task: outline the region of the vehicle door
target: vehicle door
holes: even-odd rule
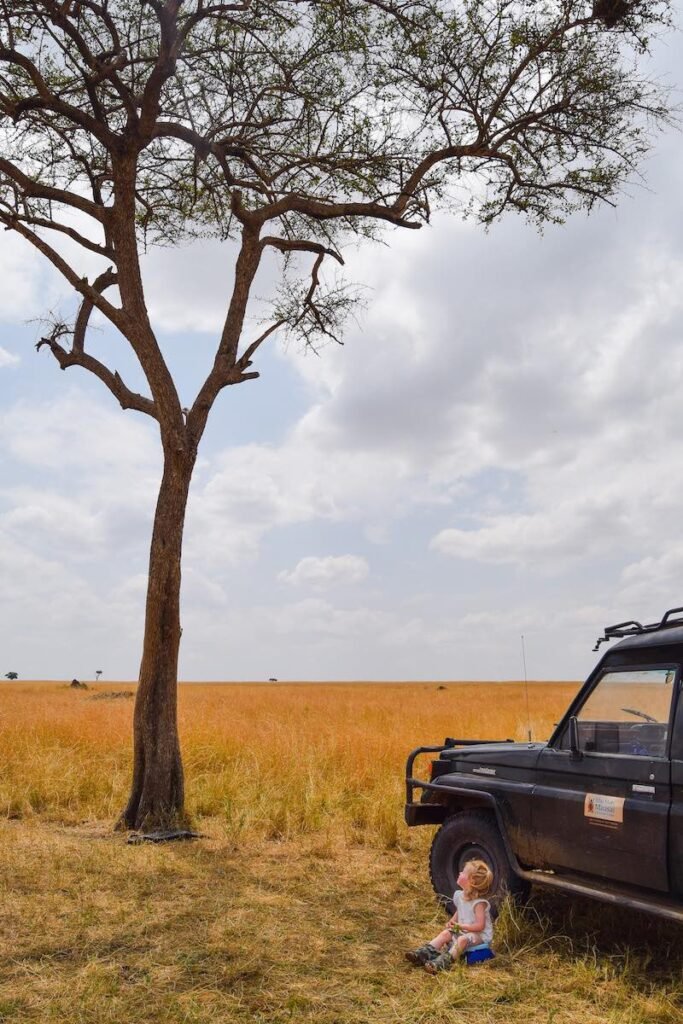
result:
[[[596,875],[659,890],[668,890],[668,819],[671,803],[670,736],[674,693],[680,682],[678,665],[604,667],[578,707],[574,708],[579,751],[570,750],[570,724],[568,718],[554,741],[542,751],[537,764],[537,783],[532,793],[532,823],[537,852],[542,866]]]

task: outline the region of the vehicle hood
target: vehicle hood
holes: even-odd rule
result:
[[[440,760],[448,762],[448,772],[460,772],[477,774],[482,776],[498,774],[497,769],[527,769],[535,767],[540,753],[545,747],[546,743],[490,743],[447,750],[441,753]]]

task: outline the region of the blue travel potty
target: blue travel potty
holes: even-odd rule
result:
[[[469,966],[482,963],[495,957],[495,955],[488,943],[481,943],[466,950],[465,955],[466,964]]]

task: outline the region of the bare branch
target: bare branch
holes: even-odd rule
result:
[[[40,339],[36,346],[38,352],[44,345],[49,348],[62,370],[75,366],[79,366],[87,370],[101,380],[119,402],[123,409],[133,409],[158,419],[157,407],[152,400],[129,389],[125,384],[117,371],[112,371],[103,363],[85,351],[85,339],[90,317],[94,306],[92,298],[88,297],[83,300],[74,325],[70,326],[62,321],[53,322],[51,332]],[[92,291],[101,294],[105,289],[118,283],[117,275],[110,268],[93,281]],[[71,337],[72,343],[69,350],[62,343],[62,339]]]
[[[159,121],[153,129],[152,137],[156,139],[167,138],[174,138],[185,142],[194,149],[199,160],[204,160],[210,155],[214,156],[222,169],[227,185],[234,188],[248,188],[265,194],[267,190],[265,184],[251,181],[238,179],[232,171],[228,162],[228,157],[237,157],[245,162],[256,174],[261,181],[265,181],[265,175],[257,167],[244,147],[232,146],[214,141],[207,136],[200,134],[188,127],[179,123]]]
[[[85,277],[79,278],[76,273],[62,257],[46,242],[13,215],[0,210],[0,223],[4,223],[7,230],[14,230],[23,237],[47,259],[62,275],[77,292],[92,301],[93,305],[97,308],[125,335],[129,326],[123,311],[113,306],[92,286]]]
[[[63,323],[59,322],[54,324],[50,334],[41,338],[35,347],[38,351],[45,346],[49,348],[62,370],[75,366],[79,366],[89,371],[101,380],[115,397],[123,409],[132,409],[158,419],[155,403],[150,399],[131,391],[123,382],[118,372],[113,372],[97,359],[82,350],[76,350],[75,346],[69,351],[61,343],[61,338],[74,335],[74,329]]]
[[[93,302],[91,297],[85,297],[82,303],[75,323],[73,335],[73,351],[77,353],[83,353],[87,328],[93,308]],[[92,286],[93,290],[101,295],[104,290],[118,283],[118,279],[111,267],[96,278]]]
[[[280,218],[288,212],[296,212],[314,220],[338,220],[346,218],[366,218],[380,220],[405,228],[418,229],[423,225],[419,222],[406,220],[402,215],[410,195],[406,194],[406,200],[400,210],[397,203],[391,207],[383,206],[375,202],[324,202],[299,195],[292,194],[268,206],[263,207],[251,216],[251,220],[258,225]],[[416,179],[416,187],[420,179]]]
[[[247,347],[244,353],[238,360],[236,365],[240,371],[240,380],[244,380],[248,377],[254,378],[259,376],[258,372],[249,375],[245,375],[245,370],[252,365],[252,358],[263,342],[274,333],[281,328],[287,325],[287,319],[280,319],[269,327],[251,343]]]
[[[83,248],[106,259],[115,260],[115,253],[111,247],[99,245],[76,230],[72,227],[53,220],[41,217],[35,214],[22,214],[12,209],[5,203],[0,200],[0,207],[6,207],[9,215],[16,221],[36,227],[40,227],[61,233],[70,238]]]
[[[103,224],[107,222],[110,212],[104,207],[90,201],[75,192],[57,188],[47,184],[32,179],[13,163],[0,156],[0,173],[5,175],[21,189],[24,194],[31,197],[65,205],[84,213]]]
[[[158,55],[144,88],[140,105],[139,132],[143,139],[151,138],[161,110],[160,101],[162,88],[175,71],[177,57],[182,40],[178,32],[177,16],[183,0],[166,0],[165,4],[156,3],[152,4],[158,19],[160,29]]]
[[[242,243],[235,267],[235,280],[228,310],[213,366],[200,390],[187,416],[186,425],[188,434],[194,445],[198,444],[204,430],[209,412],[217,396],[224,387],[248,379],[253,379],[254,374],[243,374],[243,366],[238,366],[237,356],[250,290],[260,262],[262,250],[257,232],[248,224],[242,230]]]
[[[342,265],[344,265],[344,261],[340,253],[313,241],[297,239],[285,239],[274,236],[267,236],[261,239],[261,247],[269,246],[277,249],[284,253],[288,252],[299,251],[310,252],[323,255],[329,255]]]

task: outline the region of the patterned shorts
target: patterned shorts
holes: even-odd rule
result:
[[[458,938],[462,938],[466,940],[466,949],[480,944],[484,941],[481,933],[462,932],[458,934],[454,934],[454,943]]]

